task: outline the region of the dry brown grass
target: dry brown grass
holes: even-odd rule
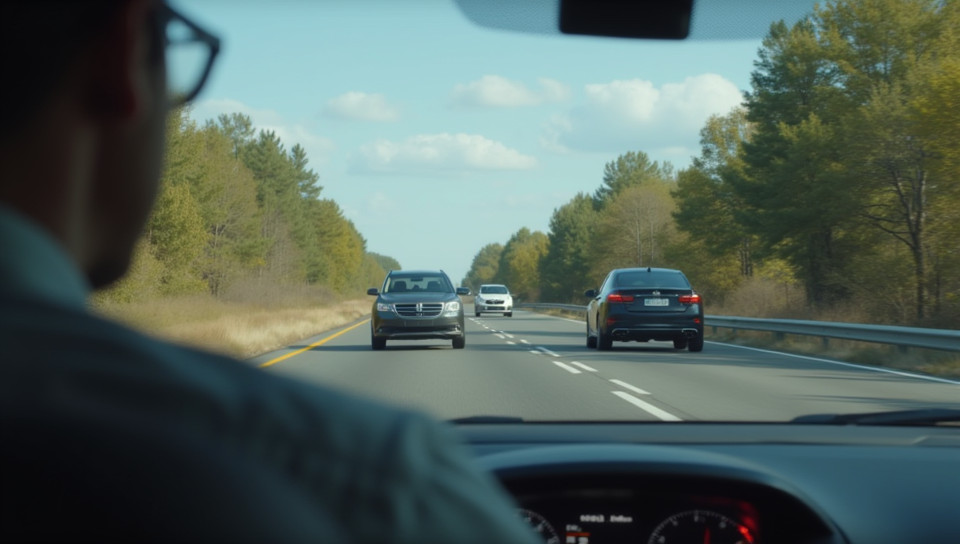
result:
[[[96,311],[154,336],[180,343],[241,358],[250,357],[287,346],[295,342],[351,322],[370,313],[371,300],[367,299],[344,301],[328,301],[318,306],[305,303],[303,299],[296,301],[288,300],[282,306],[275,301],[267,305],[241,302],[227,302],[208,296],[189,296],[132,304],[112,304],[99,307]]]

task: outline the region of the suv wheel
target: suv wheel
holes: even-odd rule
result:
[[[698,336],[698,337],[694,339],[690,339],[688,342],[688,348],[690,352],[702,352],[704,345],[704,340],[702,336]]]
[[[371,335],[371,346],[373,350],[383,350],[386,346],[386,339],[380,338],[375,337],[377,336]]]
[[[684,337],[680,339],[674,339],[673,341],[673,345],[675,349],[681,350],[687,348],[687,341]]]
[[[453,349],[463,349],[465,346],[465,335],[462,335],[453,339],[452,342]]]
[[[506,317],[512,317],[512,312],[505,312],[503,315]]]

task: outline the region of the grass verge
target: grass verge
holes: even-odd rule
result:
[[[354,321],[370,313],[370,300],[325,301],[320,307],[291,302],[284,305],[221,301],[210,296],[190,296],[127,304],[107,303],[95,307],[94,311],[156,337],[183,344],[240,358],[247,358],[287,346],[295,342]]]

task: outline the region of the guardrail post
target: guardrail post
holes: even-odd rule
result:
[[[826,349],[830,347],[829,346],[830,341],[829,337],[821,337],[821,344],[822,348]]]
[[[776,332],[774,335],[776,341],[781,341],[785,340],[785,333],[781,332]]]

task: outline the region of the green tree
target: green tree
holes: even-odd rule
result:
[[[673,193],[678,207],[674,215],[678,228],[688,233],[697,240],[702,241],[705,252],[715,258],[735,253],[739,263],[739,274],[747,278],[753,274],[753,254],[754,238],[736,218],[735,213],[744,205],[731,186],[730,178],[744,176],[743,143],[748,140],[752,129],[745,109],[739,106],[724,116],[711,116],[701,131],[701,152],[690,167],[679,172],[677,176],[677,186]]]
[[[543,295],[548,301],[565,302],[580,301],[584,290],[597,286],[599,280],[592,271],[591,262],[591,246],[598,216],[591,197],[583,193],[579,193],[566,204],[554,210],[549,226],[549,250],[542,260],[540,273],[543,281]]]
[[[671,185],[662,181],[652,181],[623,190],[601,211],[591,248],[594,277],[599,277],[611,269],[625,267],[662,266],[666,264],[663,251],[675,233],[675,223],[672,215],[675,209],[675,204],[671,195]]]
[[[641,151],[624,153],[613,161],[606,164],[603,176],[603,184],[595,192],[593,198],[595,207],[599,209],[606,205],[622,191],[630,187],[653,181],[667,181],[673,179],[673,168],[668,164],[661,164],[656,161],[651,161],[648,155]]]
[[[499,268],[500,259],[503,252],[504,246],[498,243],[486,244],[475,256],[467,274],[460,284],[470,288],[472,292],[476,293],[481,285],[493,282]]]
[[[541,285],[539,272],[541,259],[547,254],[549,243],[547,235],[539,231],[532,232],[525,227],[513,234],[504,247],[495,279],[496,283],[506,284],[519,299],[532,301],[539,300]]]

